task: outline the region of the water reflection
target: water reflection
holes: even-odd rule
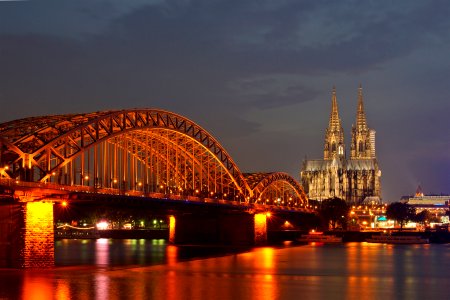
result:
[[[36,300],[47,299],[51,299],[53,296],[53,290],[51,274],[47,275],[47,273],[43,274],[38,274],[35,277],[34,274],[26,274],[23,283],[21,299],[25,299]]]
[[[61,281],[63,282],[57,282],[56,285],[55,292],[55,296],[56,300],[61,300],[70,299],[70,290],[69,286],[67,282]]]
[[[58,241],[56,246],[57,268],[39,271],[0,270],[0,299],[171,299],[252,299],[256,300],[275,299],[371,299],[375,298],[432,299],[447,299],[448,270],[450,265],[448,258],[449,245],[391,246],[379,244],[349,243],[338,245],[311,245],[283,247],[267,247],[237,250],[224,247],[183,247],[168,245],[162,240],[108,240],[76,241]]]
[[[95,242],[95,249],[96,265],[101,266],[108,266],[109,262],[109,244],[108,239],[101,238],[103,239],[97,239]],[[124,240],[124,244],[127,245],[127,240]]]

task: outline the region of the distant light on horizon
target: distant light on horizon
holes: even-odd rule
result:
[[[104,221],[100,221],[102,222],[97,223],[97,229],[101,230],[105,230],[108,229],[109,225],[108,222]]]

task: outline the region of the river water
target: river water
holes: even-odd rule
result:
[[[42,270],[18,270],[0,269],[0,299],[194,299],[365,299],[450,299],[450,244],[408,245],[390,245],[363,243],[288,245],[265,247],[249,249],[236,249],[225,247],[172,246],[161,240],[125,240],[99,239],[95,240],[58,240],[55,245],[56,268]]]

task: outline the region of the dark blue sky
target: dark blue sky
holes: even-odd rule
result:
[[[350,140],[350,129],[356,118],[357,90],[359,83],[363,86],[368,125],[377,131],[377,154],[382,171],[382,185],[384,201],[399,201],[400,196],[413,193],[420,182],[425,193],[450,193],[450,3],[446,1],[385,1],[215,0],[192,1],[134,0],[73,0],[31,1],[0,1],[0,122],[31,116],[142,107],[167,109],[190,118],[212,133],[230,153],[243,172],[283,170],[297,178],[303,157],[322,158],[324,137],[330,111],[332,86],[336,85],[339,107],[347,145]]]

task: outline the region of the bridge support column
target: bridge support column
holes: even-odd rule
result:
[[[175,244],[175,234],[176,224],[176,220],[175,216],[171,215],[170,217],[169,215],[169,243],[174,244]]]
[[[27,202],[0,206],[0,267],[25,268],[44,268],[54,266],[54,236],[53,213],[53,203],[49,202]]]
[[[254,236],[255,244],[256,245],[263,245],[267,244],[267,215],[264,213],[258,213],[254,215],[254,230],[255,238]]]
[[[259,214],[255,215],[244,213],[229,213],[231,214],[201,215],[189,214],[183,215],[171,216],[169,224],[169,242],[175,244],[218,244],[251,246],[256,245],[263,245],[267,243],[267,226],[265,214]]]

